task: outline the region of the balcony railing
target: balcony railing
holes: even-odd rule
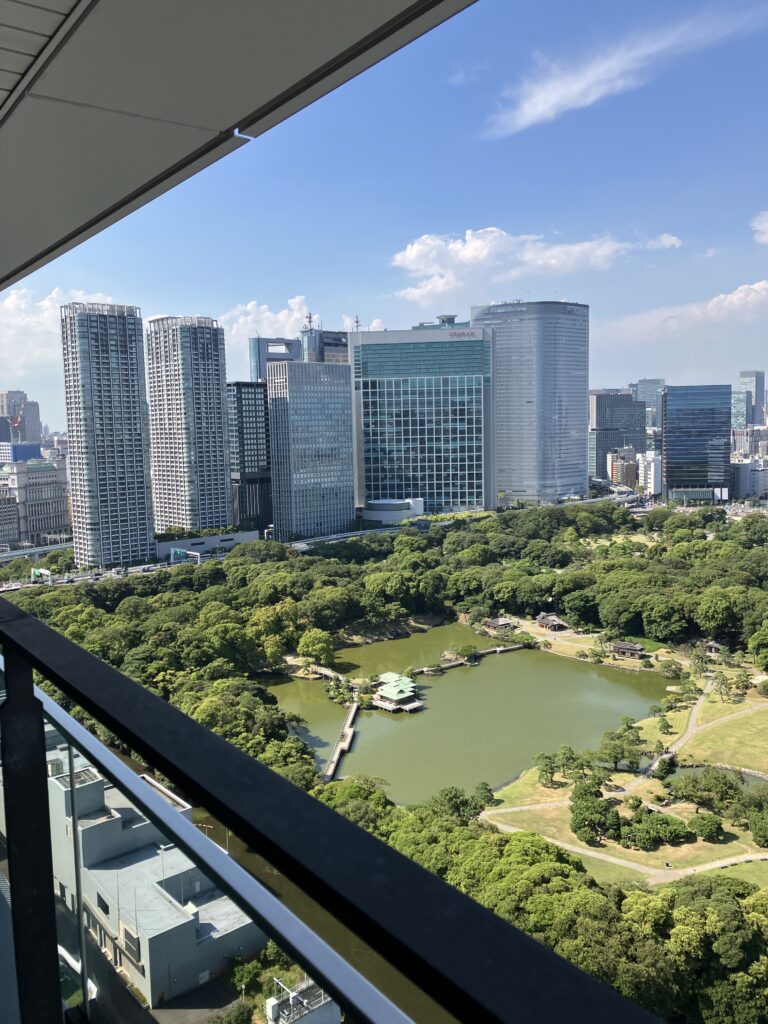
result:
[[[21,1024],[47,1024],[62,1019],[44,720],[69,742],[69,769],[73,780],[72,748],[76,748],[263,930],[322,986],[357,1024],[395,1024],[411,1020],[559,1024],[566,1019],[574,1024],[649,1024],[654,1018],[476,903],[31,616],[0,599],[0,646],[3,650],[6,699],[0,707],[0,738],[15,967]],[[54,701],[33,686],[33,669],[173,784],[189,802],[206,810],[270,867],[263,879],[250,874]],[[83,954],[86,948],[82,896],[78,890],[75,906]]]

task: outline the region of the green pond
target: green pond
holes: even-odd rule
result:
[[[449,784],[471,789],[482,780],[496,787],[516,777],[539,751],[552,751],[565,742],[577,749],[595,745],[604,730],[617,726],[622,716],[645,717],[648,707],[664,694],[666,681],[656,673],[611,669],[536,651],[522,650],[483,658],[477,667],[454,668],[437,677],[417,677],[426,706],[420,713],[394,715],[380,711],[360,712],[353,750],[341,761],[340,774],[368,773],[386,780],[391,798],[400,803],[421,802]],[[434,663],[448,646],[465,644],[490,645],[466,626],[452,624],[400,639],[340,650],[337,654],[338,670],[359,677]],[[298,713],[307,723],[302,735],[314,747],[320,765],[325,763],[337,738],[346,710],[328,700],[320,681],[294,680],[269,687],[285,710]]]

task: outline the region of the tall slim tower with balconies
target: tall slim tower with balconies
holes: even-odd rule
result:
[[[171,527],[180,527],[192,530],[225,527],[232,522],[224,331],[215,320],[205,317],[162,317],[150,321],[147,333],[147,369],[151,450],[152,486],[156,529],[161,532]]]
[[[471,308],[471,326],[493,328],[495,340],[494,380],[497,500],[500,505],[552,503],[566,497],[585,496],[588,492],[588,405],[589,307],[583,304],[557,301],[523,302],[519,300]]]
[[[146,400],[141,310],[137,307],[95,303],[72,303],[61,307],[61,317],[75,560],[80,565],[117,565],[151,560],[155,555],[149,460],[149,432]]]

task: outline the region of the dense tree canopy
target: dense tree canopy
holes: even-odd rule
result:
[[[495,613],[534,615],[543,609],[557,612],[575,627],[669,643],[713,638],[732,651],[748,649],[762,669],[768,666],[768,518],[756,514],[728,524],[719,509],[653,511],[644,523],[647,544],[628,536],[638,529],[626,510],[606,501],[595,505],[513,511],[344,541],[321,544],[302,555],[276,542],[243,543],[221,560],[65,587],[41,587],[13,592],[14,601],[207,726],[588,971],[667,1019],[715,1024],[760,1024],[768,1001],[768,892],[734,879],[698,876],[652,891],[597,885],[576,858],[532,834],[505,835],[476,817],[491,794],[445,790],[427,804],[410,808],[394,807],[377,780],[355,778],[319,787],[312,751],[291,732],[291,721],[263,684],[292,651],[327,664],[335,646],[353,636],[401,626],[413,615],[450,619],[462,611],[476,619]],[[596,836],[613,834],[642,848],[673,841],[676,818],[637,808],[627,821],[583,778],[575,802],[579,828]],[[703,808],[701,834],[715,842],[719,817],[741,815],[758,843],[768,844],[768,797],[757,787],[728,792],[705,776],[697,790],[686,790]],[[559,771],[583,776],[587,767],[637,764],[639,745],[633,723],[624,722],[589,759],[567,748],[541,758],[544,775]],[[5,568],[6,579],[28,572],[27,562]]]

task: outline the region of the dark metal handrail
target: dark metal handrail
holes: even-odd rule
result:
[[[62,692],[178,786],[185,796],[203,807],[439,1005],[462,1021],[571,1022],[649,1024],[654,1018],[450,886],[361,829],[33,617],[0,598],[0,642],[6,657],[37,669]],[[330,989],[339,1002],[365,1017],[365,1008],[351,1005],[347,994]],[[7,671],[8,707],[13,708],[13,688],[20,680]],[[4,708],[2,736],[4,761],[10,722]],[[12,890],[16,904],[17,879],[9,856]],[[45,777],[44,749],[39,772]],[[37,808],[47,821],[47,805]],[[316,965],[303,964],[311,973]]]

